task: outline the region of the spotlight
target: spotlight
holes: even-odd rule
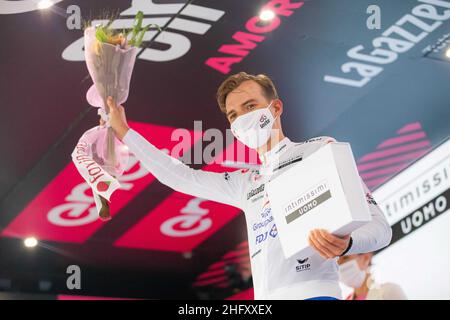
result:
[[[447,49],[445,54],[447,58],[450,58],[450,47],[448,48]]]
[[[38,242],[36,238],[32,237],[31,237],[24,239],[24,245],[29,248],[31,248],[37,246]]]
[[[46,9],[50,8],[53,4],[54,3],[50,0],[42,0],[40,1],[39,1],[37,5],[38,9]]]
[[[259,16],[260,20],[265,21],[269,21],[275,18],[275,13],[271,10],[266,9],[261,11]]]

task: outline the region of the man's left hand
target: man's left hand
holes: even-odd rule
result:
[[[315,229],[310,232],[308,241],[309,241],[310,246],[314,248],[323,258],[328,259],[334,258],[341,255],[344,251],[348,248],[350,240],[350,235],[343,237],[338,237],[322,229]]]

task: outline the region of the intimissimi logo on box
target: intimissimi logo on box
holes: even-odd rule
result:
[[[331,198],[331,193],[326,180],[324,180],[319,183],[313,187],[304,192],[287,203],[283,207],[285,215],[286,222],[289,224],[326,201]]]

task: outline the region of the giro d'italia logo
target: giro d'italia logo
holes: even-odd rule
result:
[[[266,115],[262,115],[259,121],[260,123],[260,128],[264,128],[270,121]]]
[[[138,54],[138,59],[155,62],[166,62],[175,60],[181,58],[189,52],[192,46],[191,41],[197,41],[197,37],[201,36],[205,36],[208,31],[225,13],[225,11],[198,5],[189,4],[185,7],[185,3],[171,3],[174,1],[162,0],[134,0],[132,1],[122,1],[132,3],[130,7],[121,12],[111,24],[110,28],[119,30],[132,28],[134,21],[128,17],[134,15],[139,11],[143,12],[146,24],[154,23],[164,27],[162,33],[155,30],[148,30],[145,34],[144,38],[146,42],[153,42],[159,45],[151,47],[143,46]],[[82,61],[85,59],[84,52],[84,37],[80,37],[66,47],[62,53],[62,58],[67,61]],[[101,24],[108,22],[100,19],[91,21],[92,25]],[[178,17],[178,13],[182,10],[182,18]]]

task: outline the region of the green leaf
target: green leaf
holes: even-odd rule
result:
[[[128,45],[138,47],[140,47],[143,41],[145,34],[151,27],[156,27],[161,33],[162,29],[158,25],[154,24],[150,24],[144,27],[142,27],[144,16],[143,12],[139,11],[136,15],[134,20],[132,29],[127,30],[129,31],[122,30],[124,35],[127,40]],[[98,41],[104,43],[109,41],[109,38],[113,37],[118,31],[111,29],[111,25],[114,20],[110,19],[106,25],[102,25],[97,27],[95,36]],[[132,37],[129,39],[130,32]]]
[[[161,29],[159,25],[154,24],[150,24],[146,26],[141,30],[141,31],[134,45],[137,47],[140,47],[142,43],[143,39],[143,38],[145,34],[150,28],[150,27],[154,26],[155,27],[161,32]]]
[[[134,23],[133,24],[134,26],[132,30],[132,37],[129,42],[130,44],[135,46],[136,40],[136,36],[137,38],[138,34],[142,27],[142,23],[144,16],[142,11],[138,11],[138,12],[135,17]]]
[[[107,42],[108,38],[108,37],[103,26],[99,26],[101,27],[97,27],[95,35],[96,35],[96,39],[100,42]]]

